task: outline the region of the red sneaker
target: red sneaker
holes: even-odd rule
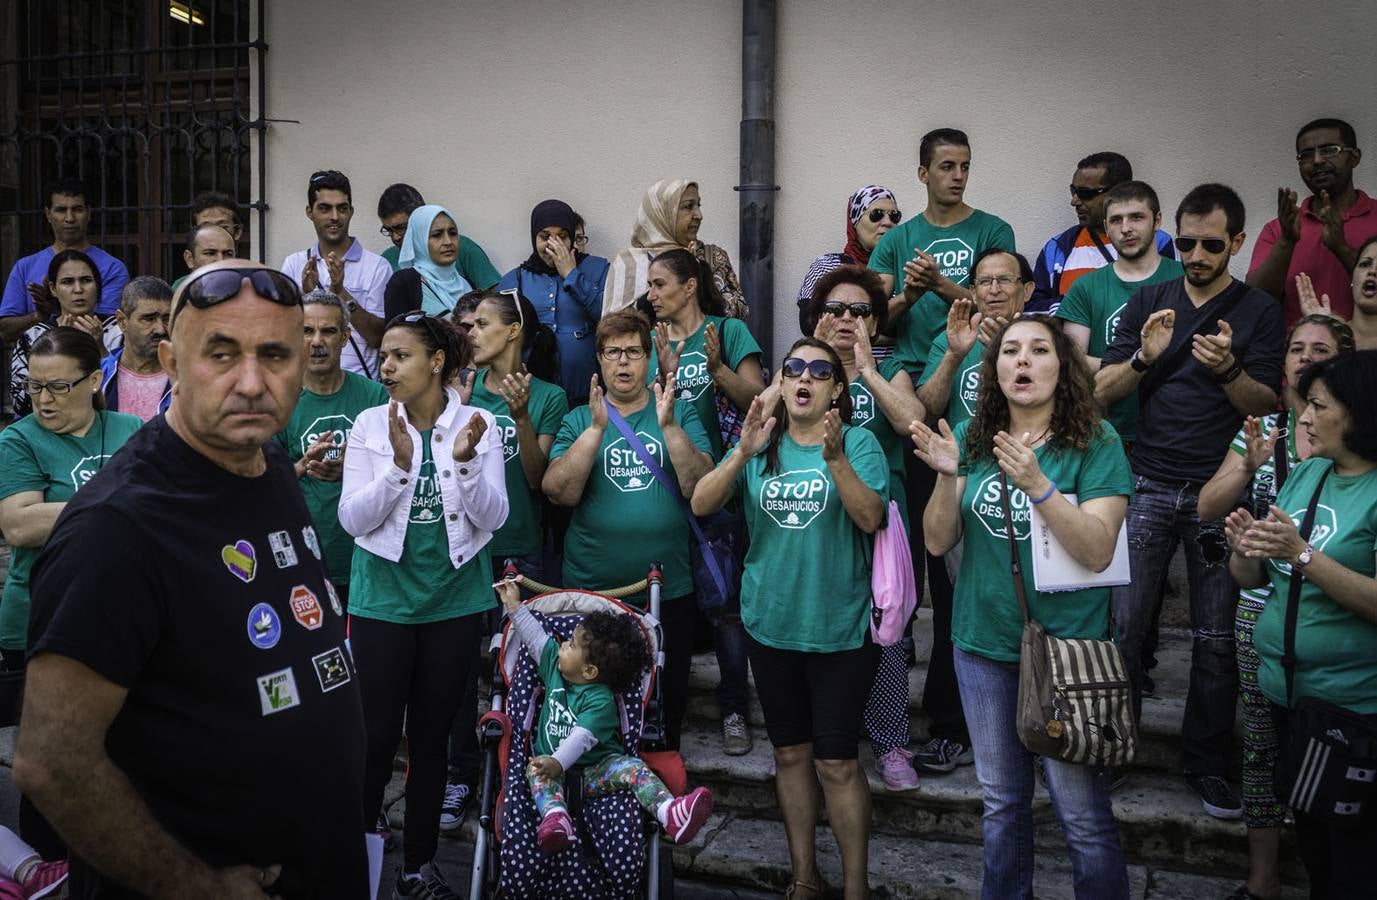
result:
[[[68,862],[64,861],[41,862],[29,872],[27,877],[21,884],[26,900],[34,900],[54,894],[68,879]]]
[[[667,816],[666,830],[671,840],[678,845],[691,841],[713,811],[714,799],[710,791],[705,787],[699,787],[687,794],[670,801]]]
[[[537,837],[539,847],[547,854],[557,854],[573,847],[578,843],[577,833],[567,812],[558,811],[545,815],[538,828]]]

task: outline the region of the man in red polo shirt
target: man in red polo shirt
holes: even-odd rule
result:
[[[1254,248],[1247,283],[1282,299],[1285,324],[1288,329],[1301,315],[1295,279],[1300,272],[1311,276],[1317,296],[1330,295],[1333,314],[1347,320],[1352,316],[1351,274],[1356,262],[1356,251],[1369,236],[1377,235],[1377,205],[1370,196],[1354,187],[1352,175],[1361,158],[1353,126],[1336,118],[1317,119],[1300,128],[1295,142],[1300,176],[1312,195],[1298,205],[1296,191],[1286,187],[1278,190],[1278,217],[1264,225]]]

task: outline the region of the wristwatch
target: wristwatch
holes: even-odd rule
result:
[[[1306,547],[1298,556],[1294,564],[1295,568],[1304,568],[1312,561],[1315,550],[1312,544],[1307,543]]]
[[[1131,357],[1129,361],[1133,370],[1142,373],[1146,372],[1152,364],[1142,359],[1141,352],[1141,348],[1138,348]]]

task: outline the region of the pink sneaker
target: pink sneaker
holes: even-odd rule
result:
[[[30,871],[27,878],[21,884],[26,900],[34,900],[54,894],[68,879],[68,862],[64,861],[41,862]]]
[[[578,843],[578,838],[571,819],[565,811],[556,811],[545,816],[538,827],[537,836],[538,844],[543,852],[553,855],[569,849]]]
[[[690,842],[705,822],[712,811],[714,802],[711,792],[705,787],[699,787],[687,794],[670,801],[667,813],[666,830],[672,842],[679,844]]]
[[[896,748],[882,755],[877,761],[877,767],[887,788],[896,791],[904,791],[919,788],[919,780],[912,764],[912,752],[902,748]]]

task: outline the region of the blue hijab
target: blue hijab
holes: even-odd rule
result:
[[[413,268],[422,275],[422,311],[432,315],[442,315],[452,310],[458,298],[471,291],[473,286],[460,274],[456,265],[440,266],[430,256],[428,241],[433,220],[442,213],[457,223],[457,219],[447,210],[437,205],[424,205],[411,212],[398,260],[400,269]]]

